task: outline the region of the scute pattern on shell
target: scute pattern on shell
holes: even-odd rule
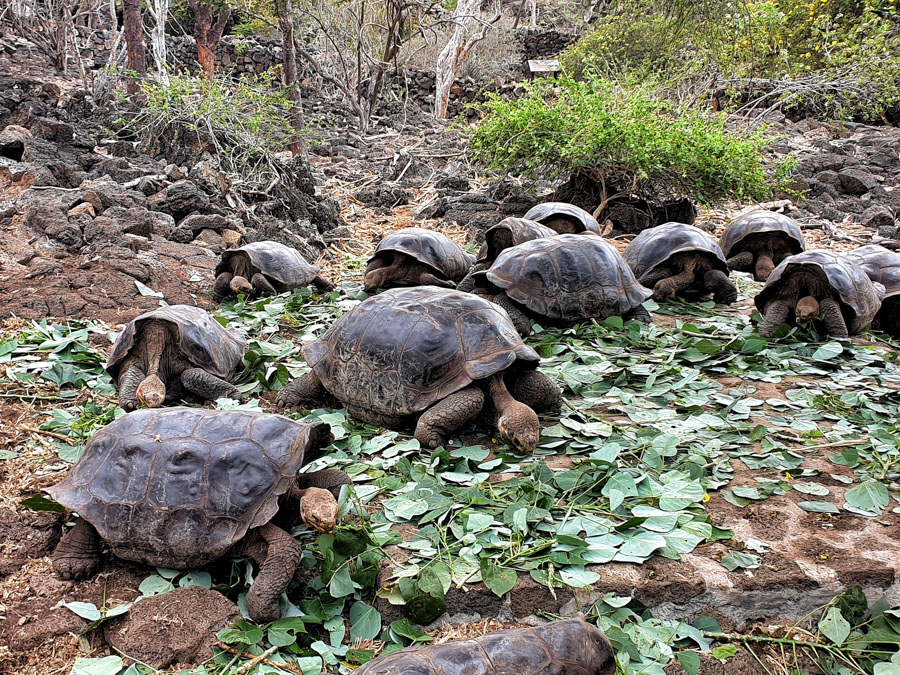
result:
[[[601,229],[595,218],[588,212],[573,204],[562,202],[544,202],[533,207],[522,217],[544,223],[557,217],[566,217],[576,224],[580,224],[581,230],[601,234]]]
[[[872,281],[880,283],[886,288],[885,299],[900,295],[900,254],[878,245],[868,245],[853,250],[848,254],[863,270]]]
[[[118,557],[148,564],[183,569],[207,564],[220,557],[249,530],[267,523],[278,510],[277,497],[286,491],[302,466],[317,457],[311,452],[327,432],[327,424],[305,425],[281,416],[262,413],[177,407],[134,411],[108,425],[92,436],[81,459],[70,470],[63,481],[46,491],[51,497],[90,522]]]
[[[566,234],[551,238],[537,239],[504,250],[489,270],[484,273],[492,284],[505,290],[510,298],[538,314],[554,320],[575,321],[623,314],[635,308],[651,296],[653,292],[638,284],[634,274],[614,247],[599,236]]]
[[[260,272],[271,281],[273,280],[285,290],[291,290],[308,285],[319,273],[320,267],[311,264],[295,249],[274,241],[262,241],[248,244],[239,248],[225,250],[214,272],[215,276],[230,269],[230,261],[235,257],[240,256],[248,258],[255,272]]]
[[[364,408],[383,415],[404,416],[416,413],[476,380],[488,377],[520,361],[523,368],[535,367],[539,360],[537,353],[523,343],[505,311],[496,305],[471,294],[428,286],[390,290],[368,299],[341,317],[321,339],[303,346],[304,356],[327,390],[346,405]]]
[[[704,231],[694,226],[681,223],[672,222],[646,229],[637,235],[624,252],[624,258],[638,278],[666,262],[675,254],[695,252],[706,253],[714,262],[716,268],[728,273],[727,263],[722,251],[715,239]]]
[[[616,670],[613,650],[607,638],[596,627],[577,619],[557,622],[532,628],[513,629],[489,633],[474,639],[454,641],[440,645],[411,647],[399,650],[380,657],[360,667],[356,672],[361,675],[612,675]]]
[[[823,270],[830,285],[836,292],[842,307],[842,312],[850,334],[860,333],[872,321],[880,308],[884,295],[884,287],[879,283],[873,283],[860,266],[851,258],[825,250],[817,249],[798,254],[787,258],[778,265],[769,277],[764,287],[755,298],[755,305],[762,313],[770,299],[774,296],[779,284],[788,278],[792,271],[804,266],[815,266]]]
[[[430,267],[449,280],[458,282],[467,274],[474,261],[474,256],[468,253],[442,233],[411,226],[393,232],[380,241],[369,263],[387,252],[393,251],[402,253]]]
[[[177,327],[179,338],[179,346],[183,355],[193,364],[223,379],[228,379],[242,359],[247,347],[246,341],[242,336],[229,332],[205,310],[191,305],[171,305],[153,310],[138,316],[129,323],[117,340],[106,366],[111,375],[115,380],[120,365],[134,346],[135,340],[145,322],[151,319],[167,321]]]
[[[504,219],[484,232],[485,241],[475,262],[479,263],[495,259],[499,253],[493,246],[493,234],[500,230],[505,230],[510,232],[514,246],[532,240],[557,236],[557,232],[535,221],[522,218],[509,217]]]
[[[802,252],[806,249],[805,240],[798,224],[792,219],[782,214],[760,209],[740,216],[729,223],[719,239],[720,246],[726,258],[730,258],[742,252],[749,237],[766,233],[783,236],[792,246],[794,254]]]

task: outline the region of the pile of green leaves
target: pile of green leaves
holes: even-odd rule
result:
[[[720,198],[763,199],[771,194],[770,181],[761,154],[769,143],[764,133],[726,131],[724,116],[658,99],[645,87],[621,87],[592,75],[583,81],[565,77],[554,81],[542,80],[526,85],[527,95],[508,102],[496,96],[478,107],[483,116],[468,130],[471,156],[498,172],[536,178],[583,174],[606,185],[613,192],[634,192],[658,199],[669,196],[688,196],[706,203]],[[785,169],[773,170],[776,184]]]

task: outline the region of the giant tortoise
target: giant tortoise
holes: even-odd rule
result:
[[[431,285],[447,288],[455,288],[457,283],[466,276],[475,258],[442,233],[415,227],[410,227],[393,232],[380,241],[364,273],[364,288],[367,293],[376,289],[404,286]]]
[[[486,290],[494,302],[505,308],[522,336],[531,332],[530,316],[555,325],[568,325],[592,319],[601,320],[613,315],[646,323],[651,321],[650,314],[641,304],[651,296],[651,291],[639,284],[631,270],[617,250],[600,236],[586,234],[582,235],[567,234],[530,241],[505,249],[488,270],[473,274],[477,294],[483,294]]]
[[[498,256],[506,249],[531,240],[556,236],[557,232],[535,221],[519,218],[508,217],[485,231],[484,242],[481,248],[473,266],[467,275],[457,286],[457,290],[470,292],[474,289],[475,283],[472,277],[474,273],[489,269]]]
[[[733,271],[752,272],[756,281],[765,281],[777,265],[787,257],[806,250],[805,240],[798,224],[792,219],[782,214],[760,209],[740,216],[729,223],[722,235],[719,242],[729,268]]]
[[[180,398],[184,392],[190,392],[206,400],[214,400],[221,397],[241,398],[239,390],[228,381],[241,361],[246,350],[246,342],[243,337],[228,331],[205,310],[189,305],[171,305],[139,315],[128,324],[116,342],[106,368],[118,385],[120,408],[133,411],[140,404],[153,408]]]
[[[573,204],[562,202],[544,202],[533,207],[524,215],[525,219],[534,220],[552,229],[560,234],[575,234],[583,232],[590,232],[601,235],[601,229],[595,218],[588,212]]]
[[[229,293],[249,295],[271,295],[304,287],[311,283],[321,290],[326,291],[333,290],[334,286],[320,274],[320,267],[309,264],[297,250],[275,241],[262,241],[248,244],[239,248],[225,250],[214,272],[216,277],[212,299],[220,303]]]
[[[878,245],[868,245],[853,250],[846,255],[855,260],[872,281],[882,284],[885,288],[885,295],[880,308],[872,322],[872,327],[890,334],[895,337],[900,337],[900,254]]]
[[[728,277],[728,267],[723,253],[715,239],[695,226],[672,222],[644,230],[638,234],[625,250],[624,257],[641,284],[653,290],[653,299],[660,302],[668,301],[678,295],[691,301],[712,292],[715,303],[730,304],[737,299],[737,289]]]
[[[358,675],[614,675],[616,668],[615,654],[609,640],[597,627],[579,619],[570,619],[533,627],[505,630],[488,633],[473,639],[452,641],[441,645],[414,646],[388,653],[373,660],[354,671]]]
[[[827,334],[833,337],[844,337],[861,332],[876,316],[886,289],[881,283],[873,283],[855,259],[823,250],[812,250],[786,258],[770,275],[764,287],[755,298],[756,306],[764,318],[758,330],[763,337],[772,337],[776,325],[799,321],[808,321],[821,318]]]
[[[190,569],[204,566],[223,556],[249,556],[261,566],[246,598],[248,612],[257,623],[279,619],[279,597],[290,582],[300,558],[300,546],[280,525],[290,528],[300,519],[321,532],[334,531],[338,510],[336,498],[341,485],[351,482],[344,472],[330,470],[298,475],[299,469],[320,456],[333,439],[327,423],[302,424],[278,415],[240,411],[218,411],[183,407],[160,410],[140,410],[125,415],[94,434],[81,457],[60,483],[46,490],[51,497],[80,516],[74,528],[63,537],[52,556],[53,568],[62,579],[83,579],[93,574],[100,565],[103,540],[118,558],[167,568]]]
[[[536,370],[539,360],[537,353],[523,343],[505,312],[493,303],[471,294],[428,286],[404,289],[394,289],[370,298],[342,316],[319,340],[305,344],[302,351],[312,371],[294,380],[280,392],[276,402],[283,408],[323,402],[333,395],[355,417],[369,423],[397,429],[415,422],[415,436],[424,447],[434,448],[444,443],[448,436],[483,413],[487,396],[496,412],[500,435],[521,451],[532,452],[541,435],[536,410],[554,409],[560,405],[560,391],[550,379]]]

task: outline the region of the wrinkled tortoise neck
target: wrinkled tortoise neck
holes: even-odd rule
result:
[[[152,408],[160,407],[163,403],[165,398],[165,386],[158,374],[163,356],[169,337],[169,327],[165,322],[151,321],[144,326],[141,336],[146,363],[146,376],[139,386],[137,392],[137,398],[142,404]]]
[[[506,387],[502,372],[491,376],[488,387],[490,397],[498,415],[497,425],[502,437],[508,441],[521,452],[530,453],[534,451],[539,440],[540,430],[539,421],[535,412],[528,406],[518,401],[511,395]]]

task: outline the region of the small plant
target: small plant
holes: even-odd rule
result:
[[[658,99],[643,89],[619,87],[595,77],[580,82],[566,77],[553,84],[546,80],[529,85],[526,97],[506,102],[495,96],[479,108],[484,116],[469,132],[472,156],[501,173],[512,173],[532,178],[585,174],[617,191],[642,193],[652,198],[666,195],[693,197],[705,203],[719,198],[764,199],[772,192],[761,154],[769,142],[763,132],[725,131],[725,117]]]

